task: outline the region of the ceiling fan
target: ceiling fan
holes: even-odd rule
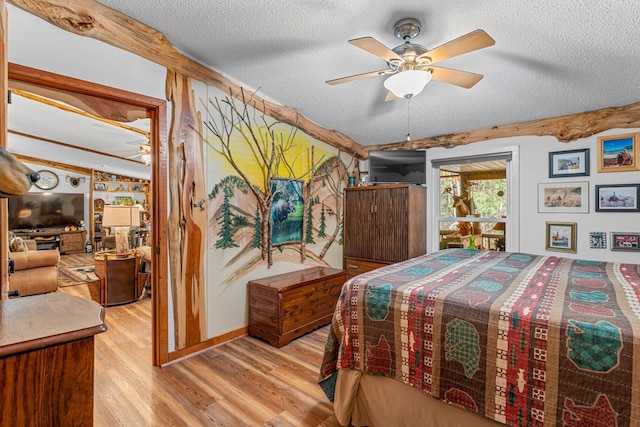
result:
[[[430,50],[421,45],[411,43],[411,39],[415,38],[420,32],[420,22],[411,18],[406,18],[397,22],[394,26],[394,33],[397,38],[404,40],[403,44],[392,49],[387,47],[372,37],[366,37],[349,40],[351,44],[364,50],[386,61],[389,68],[325,81],[329,86],[366,78],[380,76],[392,76],[385,80],[384,86],[390,91],[386,100],[409,98],[418,95],[431,79],[465,88],[472,88],[484,76],[475,73],[433,66],[437,62],[466,53],[494,45],[495,41],[483,30],[478,29]]]
[[[143,163],[148,166],[151,162],[151,146],[149,142],[144,144],[140,144],[136,154],[129,156],[124,157],[118,156],[126,160],[133,160],[137,158],[141,158],[138,160],[134,160]],[[118,148],[116,149],[108,148],[103,151],[118,152],[125,152],[129,153],[135,150],[133,149],[122,149]]]
[[[151,148],[150,143],[146,143],[148,144],[143,144],[139,146],[140,148],[137,154],[124,158],[128,160],[134,159],[140,156],[140,160],[147,165],[150,165],[151,159]]]

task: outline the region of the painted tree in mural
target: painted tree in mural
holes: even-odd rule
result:
[[[307,171],[296,177],[293,165],[299,159],[291,154],[295,146],[294,139],[297,129],[289,126],[287,135],[277,129],[282,129],[281,123],[267,117],[264,113],[266,109],[264,102],[258,105],[253,99],[253,95],[247,96],[243,90],[240,101],[227,95],[222,99],[215,98],[209,101],[208,116],[204,123],[216,140],[217,144],[209,143],[210,148],[223,157],[233,168],[248,190],[256,198],[258,214],[254,217],[260,221],[261,243],[261,256],[269,267],[273,264],[272,249],[272,207],[275,199],[282,190],[272,186],[273,180],[282,178],[299,179],[310,176],[317,166],[312,159]],[[255,168],[260,171],[261,181],[254,184],[241,165],[241,161],[236,157],[250,152]]]
[[[208,195],[209,200],[215,198],[221,190],[224,195],[223,202],[219,211],[215,212],[214,216],[221,228],[218,234],[219,239],[215,243],[215,247],[222,249],[240,246],[234,241],[234,234],[237,229],[242,227],[251,226],[251,224],[246,217],[246,213],[240,212],[238,208],[230,205],[229,199],[235,195],[234,189],[246,194],[248,192],[246,183],[235,176],[226,176],[221,182],[214,186],[212,190]]]
[[[314,221],[313,214],[313,206],[319,203],[317,196],[315,199],[309,197],[309,202],[306,209],[306,216],[305,221],[306,221],[304,242],[307,244],[312,244],[316,243],[313,237],[313,225]]]
[[[320,185],[329,190],[330,197],[334,199],[335,212],[324,208],[328,199],[323,200],[322,206],[326,213],[337,218],[337,224],[333,232],[329,235],[323,248],[319,255],[322,259],[333,243],[340,237],[339,244],[342,244],[342,237],[343,199],[342,197],[343,191],[347,184],[348,176],[348,167],[342,162],[340,152],[337,157],[333,157],[328,159],[319,166],[310,182],[310,186]],[[326,235],[326,230],[321,231]]]
[[[261,226],[260,211],[257,205],[256,210],[254,217],[254,230],[252,240],[249,248],[256,249],[261,249],[261,240],[262,236],[261,231]]]
[[[317,233],[318,238],[325,238],[326,236],[326,220],[325,209],[325,205],[326,204],[322,203],[321,210],[320,221],[318,235]]]
[[[233,238],[233,223],[229,203],[229,192],[225,186],[224,192],[224,196],[222,208],[222,215],[219,216],[218,224],[220,224],[221,228],[218,234],[219,238],[215,243],[215,248],[223,248],[238,247],[238,245]]]

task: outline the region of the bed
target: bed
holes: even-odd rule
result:
[[[462,249],[447,249],[372,271],[350,279],[343,287],[332,321],[318,381],[333,404],[340,424],[359,426],[420,425],[447,426],[640,426],[640,265],[568,259],[563,257]]]

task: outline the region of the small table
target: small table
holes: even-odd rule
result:
[[[111,306],[129,303],[137,300],[140,294],[138,281],[139,257],[133,252],[122,255],[107,251],[95,252],[95,273],[100,279],[100,288],[99,303],[106,306]]]

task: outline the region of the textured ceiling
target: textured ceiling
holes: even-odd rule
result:
[[[338,130],[363,145],[384,144],[403,140],[409,128],[412,139],[460,132],[639,102],[640,34],[640,2],[624,0],[536,0],[435,1],[389,0],[384,2],[329,0],[322,1],[274,0],[181,0],[100,0],[102,4],[119,11],[163,33],[169,42],[188,56],[216,70],[249,89],[257,89],[260,96],[280,104],[293,107],[309,119],[328,129]],[[412,41],[431,49],[478,28],[485,30],[497,43],[493,46],[443,61],[437,65],[483,74],[485,78],[470,90],[434,81],[408,104],[406,100],[385,102],[384,77],[375,77],[334,86],[326,85],[325,80],[386,68],[384,61],[347,43],[349,39],[370,35],[390,48],[402,44],[393,34],[393,24],[406,16],[422,21],[422,32]]]

